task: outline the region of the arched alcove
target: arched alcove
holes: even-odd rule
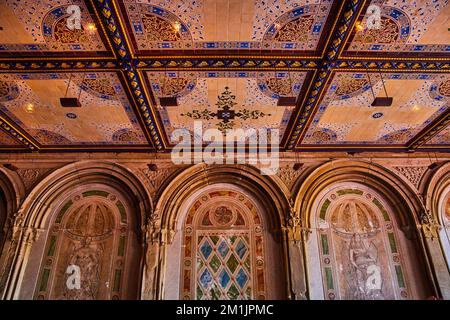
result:
[[[145,188],[130,171],[114,163],[86,161],[72,164],[55,171],[36,186],[25,201],[19,212],[24,230],[34,230],[34,241],[24,241],[18,249],[22,254],[13,266],[13,277],[9,278],[7,297],[13,298],[56,299],[136,299],[140,297],[140,290],[142,270],[142,225],[147,213],[151,212],[150,199]],[[73,273],[73,266],[78,267],[81,278],[81,288],[68,288],[68,279]]]
[[[24,197],[25,191],[23,184],[17,174],[4,168],[0,168],[0,253],[2,253],[6,235],[8,231],[6,227],[7,227],[7,219],[12,217],[12,215],[16,213],[20,204]]]
[[[166,246],[164,258],[163,282],[161,298],[166,299],[280,299],[286,297],[286,259],[285,248],[280,236],[287,204],[275,184],[251,167],[212,167],[196,166],[181,173],[173,182],[172,189],[169,185],[158,203],[156,212],[160,215],[163,227],[167,226],[172,238]]]
[[[422,299],[432,295],[428,274],[425,267],[425,253],[418,238],[415,228],[420,210],[420,203],[413,192],[397,177],[385,169],[369,163],[344,161],[336,161],[319,167],[303,181],[297,196],[296,207],[310,232],[306,238],[306,256],[307,278],[310,299]]]
[[[429,178],[422,186],[423,191],[426,196],[426,202],[427,208],[433,216],[436,222],[440,225],[439,236],[443,253],[446,260],[447,268],[450,273],[450,163],[445,163],[434,172],[431,173]]]

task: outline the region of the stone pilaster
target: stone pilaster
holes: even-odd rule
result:
[[[450,299],[450,271],[445,259],[439,238],[439,231],[441,227],[435,220],[433,216],[428,211],[422,211],[420,218],[420,227],[426,245],[437,282],[438,287],[443,299],[447,300]]]

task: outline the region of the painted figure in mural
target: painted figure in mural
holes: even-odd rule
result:
[[[382,288],[381,270],[378,264],[378,251],[376,245],[364,235],[355,233],[351,239],[349,247],[349,256],[350,264],[348,270],[348,279],[351,296],[347,297],[350,299],[365,300],[374,300],[383,299],[381,288]]]
[[[103,251],[101,245],[96,243],[91,243],[90,237],[86,237],[82,241],[79,247],[74,246],[74,250],[69,260],[69,266],[72,265],[78,266],[80,269],[81,282],[80,289],[70,289],[66,287],[64,291],[64,298],[70,300],[94,300],[98,298],[98,292],[100,280],[100,275],[102,256]]]

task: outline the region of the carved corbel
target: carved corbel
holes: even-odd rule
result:
[[[432,215],[427,210],[423,210],[420,215],[420,227],[422,230],[425,237],[426,238],[428,238],[432,240],[439,237],[439,232],[441,228],[441,226],[437,223]]]
[[[290,202],[289,215],[286,228],[288,238],[289,260],[290,269],[291,289],[290,297],[295,300],[302,300],[306,299],[306,284],[304,276],[304,268],[303,253],[302,236],[304,235],[304,231],[300,217],[296,213],[291,200]]]

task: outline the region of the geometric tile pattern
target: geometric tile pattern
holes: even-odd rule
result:
[[[320,150],[371,148],[378,149],[395,148],[402,152],[412,148],[444,149],[449,148],[448,129],[440,130],[450,122],[446,95],[440,94],[447,89],[444,78],[450,73],[450,35],[446,21],[450,13],[449,0],[373,0],[369,3],[380,8],[381,28],[375,31],[367,29],[369,1],[356,0],[232,1],[224,9],[218,0],[205,1],[133,0],[120,1],[106,0],[46,0],[37,2],[8,0],[0,4],[0,118],[1,128],[10,134],[2,139],[2,144],[11,137],[30,150],[94,150],[166,150],[171,148],[170,134],[175,128],[188,127],[192,124],[181,109],[217,111],[214,98],[224,91],[222,87],[236,87],[242,108],[250,110],[250,105],[270,116],[261,121],[235,122],[244,129],[263,127],[281,130],[281,150],[315,149]],[[394,108],[381,110],[369,107],[373,96],[365,78],[368,70],[371,75],[375,96],[384,94],[379,79],[382,74],[394,99]],[[63,110],[58,102],[68,86],[70,95],[82,91],[83,108],[75,110]],[[354,77],[350,87],[361,85],[359,89],[346,94],[336,85],[342,75]],[[67,23],[72,17],[69,6],[77,6],[80,11],[80,29],[68,30]],[[161,96],[176,94],[180,108],[163,107],[158,103]],[[296,107],[277,107],[278,97],[291,95],[297,98]],[[171,84],[172,90],[162,91],[161,74],[165,78],[181,78]],[[273,91],[272,87],[286,87],[286,73],[292,80],[291,93]],[[111,80],[113,92],[99,93],[89,87],[105,86]],[[68,77],[72,72],[75,79],[69,86]],[[205,127],[215,127],[216,123],[210,122]]]

